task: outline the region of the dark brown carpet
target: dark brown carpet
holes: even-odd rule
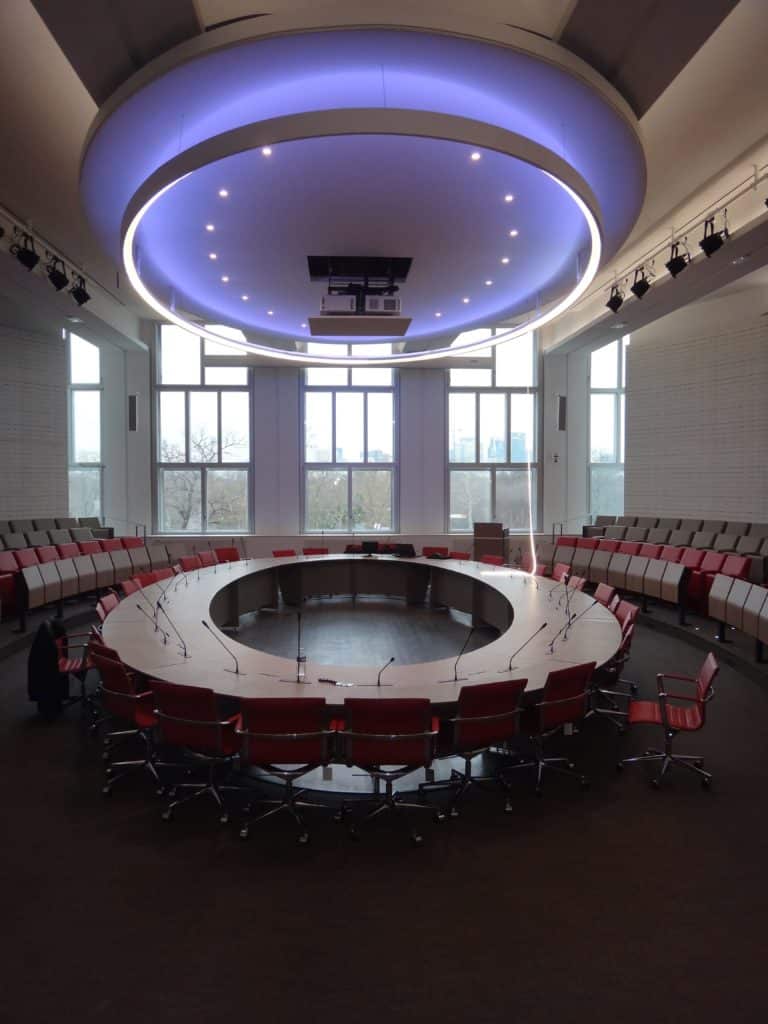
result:
[[[2,765],[0,780],[5,835],[0,846],[4,934],[2,1012],[6,1020],[26,1024],[55,1020],[205,1024],[233,1019],[273,1024],[356,1021],[576,1024],[583,1021],[650,1022],[756,1022],[764,1020],[768,851],[768,692],[764,684],[724,666],[706,732],[680,742],[680,749],[701,750],[717,779],[711,793],[702,790],[692,775],[675,773],[663,792],[652,791],[641,768],[615,773],[617,757],[644,747],[648,734],[617,736],[607,722],[592,720],[571,745],[576,761],[593,777],[590,792],[553,776],[542,799],[535,798],[525,777],[519,778],[514,814],[506,816],[495,793],[473,793],[460,820],[441,826],[425,821],[425,847],[416,850],[385,817],[356,844],[328,820],[315,818],[311,847],[298,848],[289,821],[277,819],[255,828],[248,844],[215,822],[210,804],[189,807],[170,825],[159,820],[160,801],[139,781],[122,784],[108,801],[101,796],[98,748],[84,737],[77,708],[52,725],[39,722],[25,696],[25,653],[1,663]],[[640,625],[630,673],[650,692],[657,669],[696,671],[702,652]]]

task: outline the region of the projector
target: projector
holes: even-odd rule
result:
[[[384,295],[365,295],[365,314],[372,314],[392,316],[400,316],[401,312],[401,302],[400,297]]]
[[[355,294],[324,294],[321,298],[321,314],[344,315],[354,315],[357,311],[357,300]]]

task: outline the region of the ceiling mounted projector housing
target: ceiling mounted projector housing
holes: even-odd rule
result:
[[[375,337],[379,338],[404,337],[411,323],[412,318],[388,315],[350,315],[346,314],[336,315],[325,315],[308,317],[310,333],[313,337]]]

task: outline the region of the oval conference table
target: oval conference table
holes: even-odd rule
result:
[[[527,695],[543,689],[549,671],[584,662],[606,663],[616,652],[621,640],[621,628],[611,612],[584,593],[568,590],[550,580],[475,562],[387,556],[330,555],[242,560],[183,574],[126,597],[108,616],[103,627],[104,639],[132,669],[163,681],[208,687],[226,698],[323,696],[330,705],[341,704],[348,697],[427,697],[440,713],[440,705],[455,705],[462,686],[527,677]],[[390,665],[376,686],[379,667],[334,665],[306,661],[304,682],[297,682],[297,659],[282,658],[238,643],[225,629],[237,629],[240,614],[278,605],[279,596],[299,610],[308,596],[380,594],[402,597],[407,603],[449,607],[471,614],[473,624],[494,626],[501,634],[493,642],[463,655],[456,670],[456,657],[420,663]],[[157,629],[152,620],[160,601]],[[177,636],[186,643],[186,658]],[[572,622],[566,633],[568,607]]]

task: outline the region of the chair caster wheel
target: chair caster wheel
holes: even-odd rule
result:
[[[107,749],[102,753],[101,757],[103,761],[108,762],[110,759],[110,753]]]
[[[298,845],[304,846],[310,844],[310,837],[309,833],[305,832],[299,835],[297,839]]]
[[[242,827],[239,833],[240,840],[247,840],[249,837],[249,827]]]
[[[703,765],[703,759],[699,759],[694,762],[695,766],[701,768]]]
[[[536,787],[535,792],[536,796],[540,798],[543,796],[541,787]]]
[[[112,791],[111,786],[107,785],[106,785],[102,788],[102,795],[106,797],[110,796]]]
[[[568,762],[568,766],[569,770],[573,771],[575,768],[575,764],[571,762]]]
[[[434,814],[434,819],[436,823],[444,823],[447,819],[447,814],[443,811],[439,811]]]
[[[704,789],[709,790],[711,787],[711,782],[712,780],[708,778],[702,778],[702,780],[701,784]]]
[[[168,822],[172,820],[173,816],[173,812],[169,809],[164,811],[161,816],[163,821]]]
[[[624,767],[624,763],[620,761],[621,762],[617,762],[616,767],[616,771],[618,772],[622,772]]]
[[[155,790],[157,796],[161,797],[165,795],[165,787],[161,786]]]
[[[350,827],[348,831],[349,836],[351,840],[356,841],[356,842],[360,840],[360,835],[358,831],[355,827]]]
[[[411,837],[412,844],[417,847],[423,845],[423,838],[421,834],[413,833]]]
[[[590,781],[587,777],[583,776],[580,779],[581,788],[585,790],[590,788]]]
[[[449,814],[452,819],[456,819],[460,817],[460,810],[456,807],[451,807]]]
[[[652,779],[651,782],[651,786],[656,789],[658,790],[660,787],[660,783],[659,779]]]
[[[507,815],[513,813],[513,805],[511,801],[507,800],[505,804],[504,811]]]
[[[219,822],[223,825],[227,824],[229,820],[229,816],[228,813],[223,813],[225,814],[220,815]]]

